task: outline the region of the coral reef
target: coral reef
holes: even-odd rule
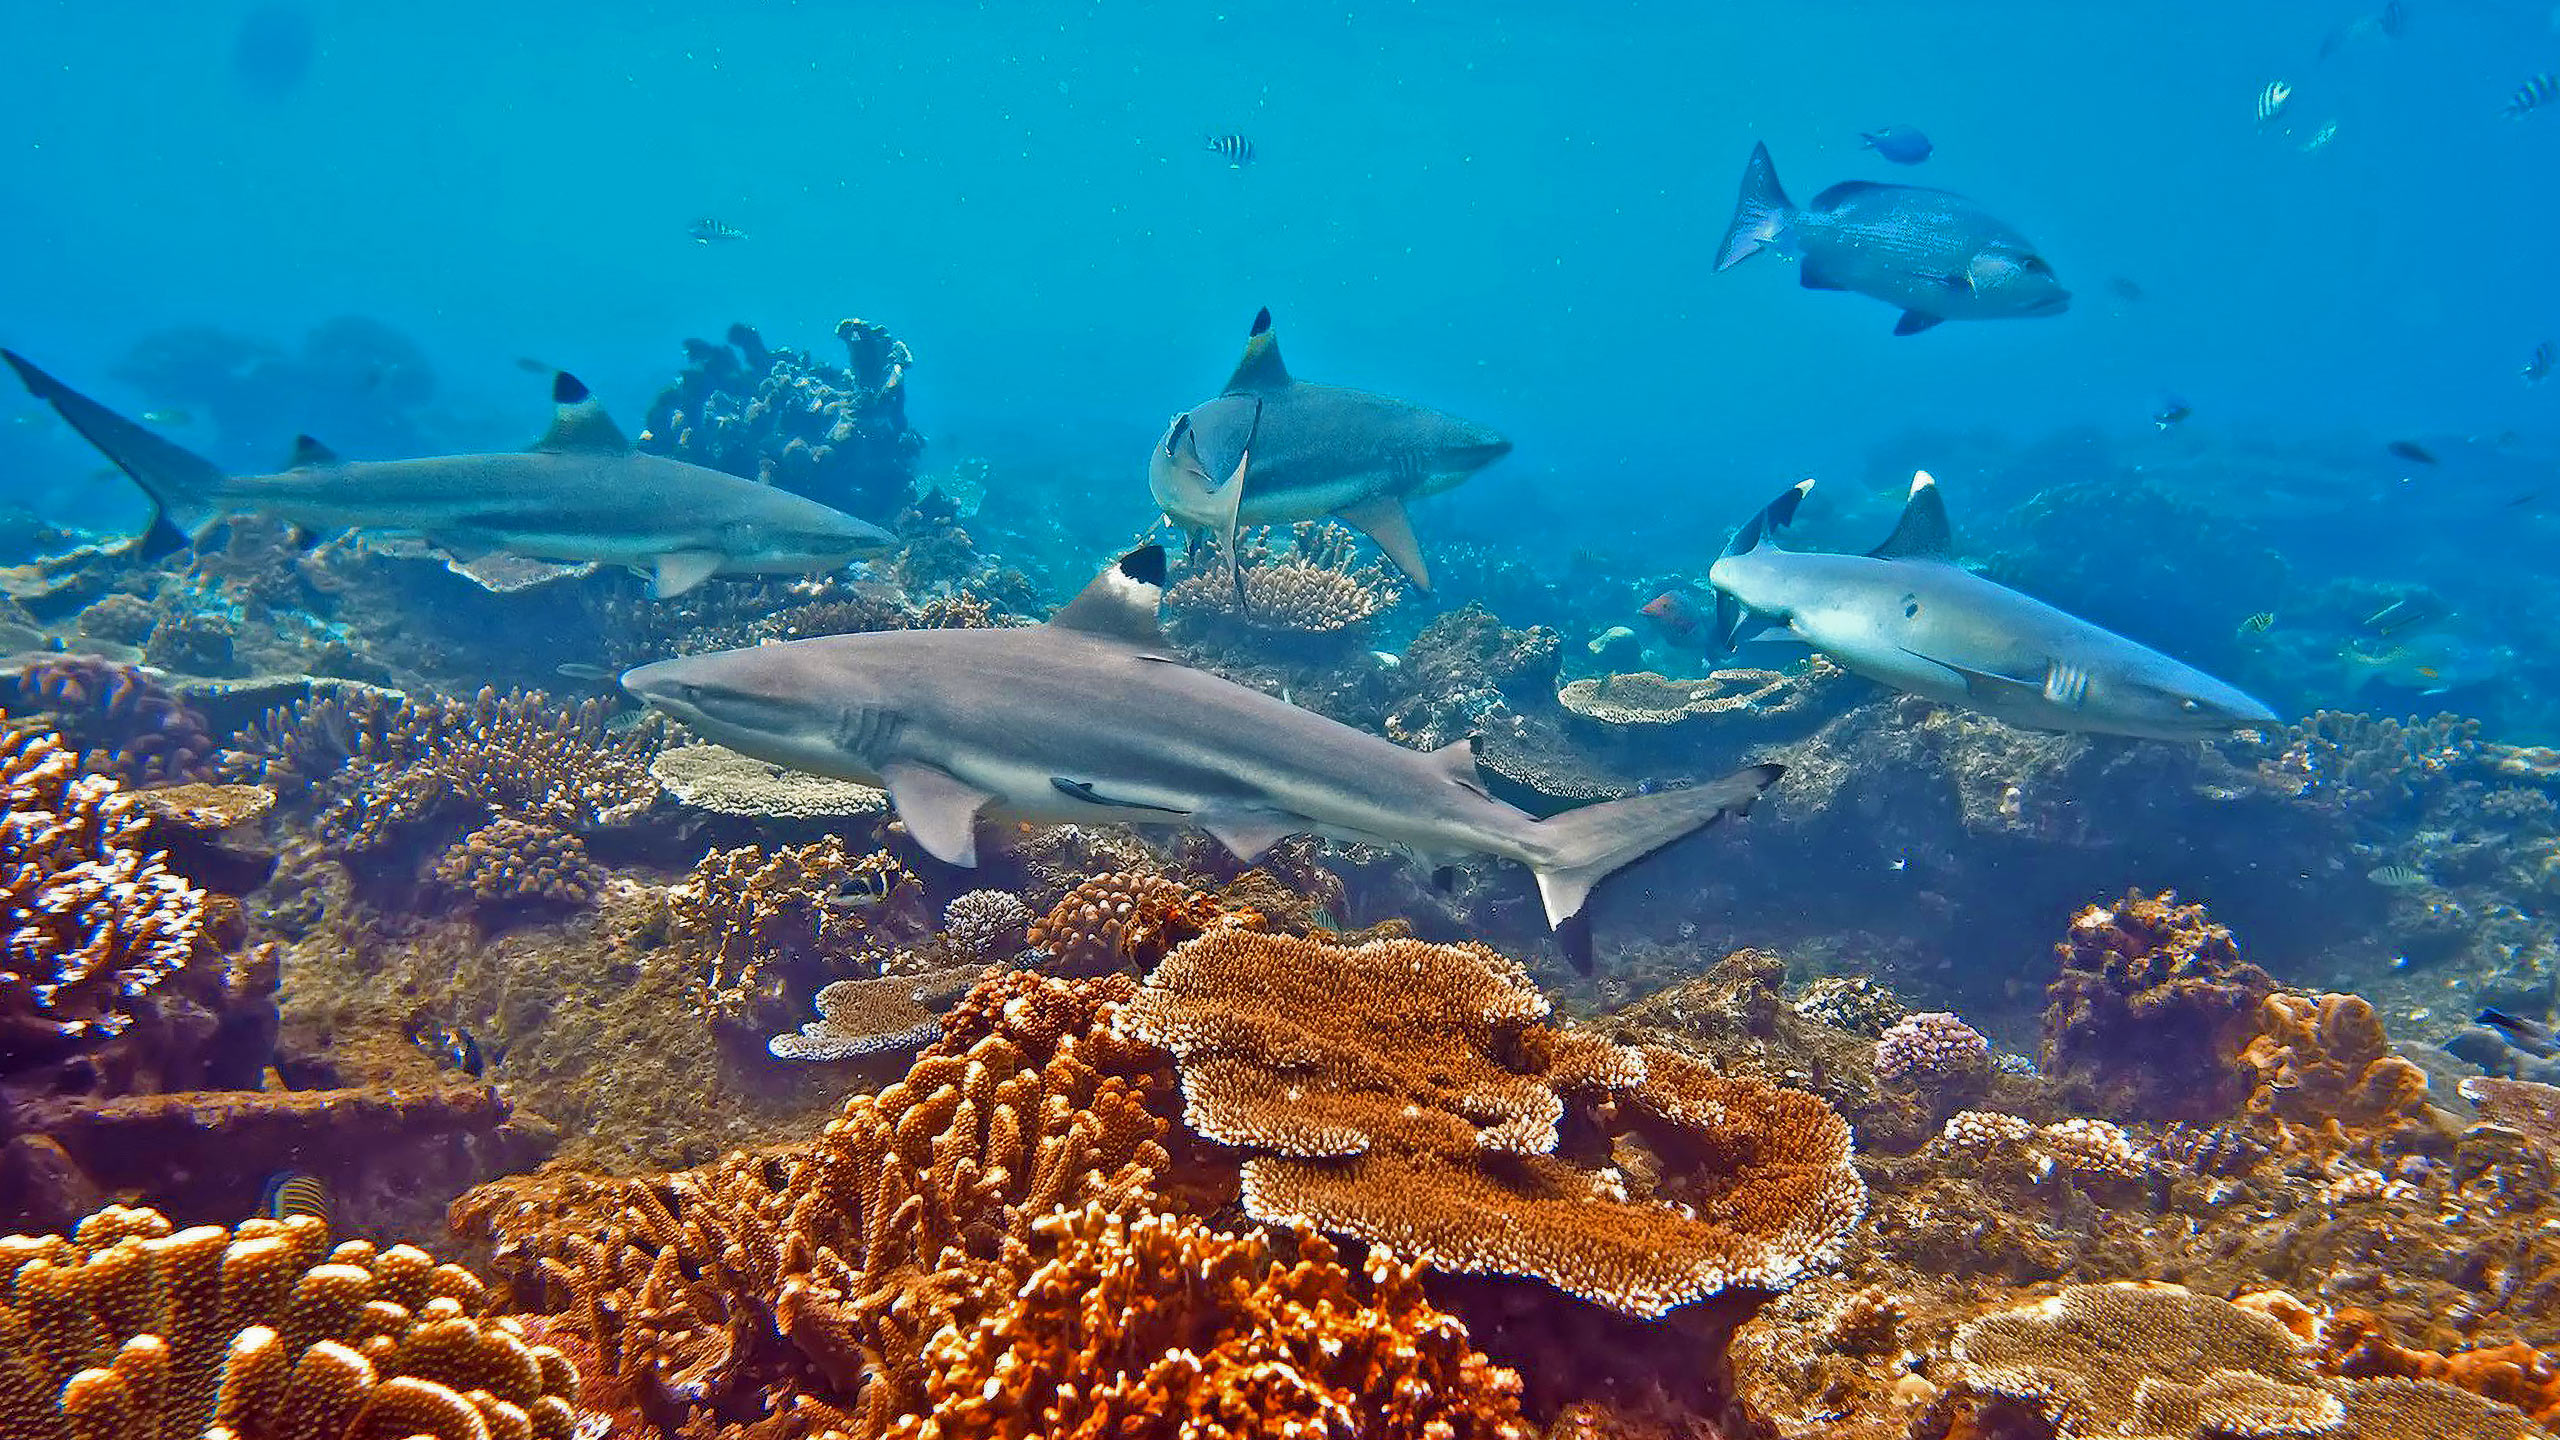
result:
[[[178,1230],[154,1210],[109,1207],[82,1221],[70,1238],[13,1236],[0,1243],[6,1297],[0,1317],[0,1431],[29,1440],[105,1440],[119,1436],[236,1436],[243,1440],[352,1440],[391,1435],[450,1440],[572,1440],[579,1426],[577,1372],[557,1349],[531,1342],[517,1320],[484,1318],[489,1296],[479,1280],[416,1249],[351,1242],[329,1249],[326,1223],[309,1216]]]
[[[1354,633],[1400,601],[1403,589],[1380,565],[1362,562],[1348,532],[1336,527],[1302,523],[1292,528],[1286,553],[1276,551],[1273,533],[1265,529],[1238,536],[1240,570],[1234,581],[1221,563],[1202,564],[1166,591],[1166,603],[1180,619],[1204,626],[1210,634],[1224,632],[1266,637],[1337,638]]]
[[[910,501],[924,438],[908,424],[905,411],[905,376],[914,359],[908,348],[875,323],[847,318],[835,328],[848,353],[846,366],[828,365],[807,352],[767,345],[751,327],[731,325],[724,345],[687,340],[687,365],[679,377],[652,402],[637,447],[791,490],[866,519],[888,522]]]
[[[439,884],[489,905],[544,903],[575,906],[591,902],[604,878],[578,837],[541,824],[500,817],[466,835],[438,858],[432,871]]]
[[[2276,993],[2262,1002],[2262,1033],[2246,1045],[2241,1057],[2258,1078],[2247,1104],[2249,1113],[2272,1125],[2289,1144],[2302,1148],[2371,1146],[2397,1129],[2426,1122],[2428,1079],[2412,1062],[2391,1052],[2381,1023],[2369,1002],[2352,995],[2303,996]]]
[[[768,852],[757,846],[711,852],[670,892],[674,937],[698,964],[700,1008],[713,1021],[770,1034],[784,1012],[808,1003],[815,983],[875,974],[901,938],[921,929],[920,887],[912,873],[884,852],[857,857],[833,836],[815,843]]]
[[[1153,874],[1116,871],[1089,878],[1068,892],[1028,929],[1029,944],[1047,954],[1060,973],[1077,974],[1151,966],[1179,943],[1216,928],[1260,925],[1260,916],[1249,910],[1234,910],[1176,880]]]
[[[2171,891],[2152,896],[2130,891],[2120,903],[2083,908],[2057,949],[2062,971],[2049,988],[2044,1024],[2043,1068],[2082,1095],[2087,1106],[2106,1116],[2211,1124],[2235,1112],[2247,1097],[2253,1073],[2241,1053],[2258,1029],[2260,1007],[2276,986],[2270,975],[2241,959],[2229,931],[2211,922],[2200,905],[2180,905]]]
[[[1948,1012],[1916,1012],[1896,1020],[1878,1037],[1873,1066],[1878,1080],[1916,1085],[1936,1085],[1980,1075],[1990,1064],[1990,1042],[1958,1016]]]
[[[48,656],[29,661],[17,676],[17,697],[7,708],[23,713],[42,713],[56,726],[62,744],[80,751],[84,770],[111,775],[132,786],[176,784],[211,779],[215,770],[215,743],[201,714],[140,668],[91,656]]]

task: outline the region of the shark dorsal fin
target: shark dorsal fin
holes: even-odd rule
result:
[[[1162,647],[1168,643],[1156,617],[1168,572],[1164,547],[1151,544],[1130,552],[1102,573],[1047,622],[1049,627],[1110,638],[1145,647]]]
[[[630,451],[631,445],[584,383],[566,371],[556,372],[553,387],[555,414],[551,427],[530,449],[557,453],[580,452],[621,454]]]
[[[1478,768],[1483,742],[1482,733],[1471,733],[1461,739],[1427,752],[1429,757],[1451,781],[1476,794],[1490,796]]]
[[[1916,473],[1906,507],[1894,531],[1869,554],[1871,558],[1948,561],[1953,559],[1952,534],[1943,499],[1932,477],[1923,470]]]
[[[294,469],[334,464],[341,458],[329,446],[307,434],[297,435],[287,466]]]
[[[1293,383],[1280,354],[1269,309],[1264,308],[1258,314],[1242,356],[1222,393],[1264,393],[1286,389]]]

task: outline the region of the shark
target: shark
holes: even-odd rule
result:
[[[1431,581],[1407,512],[1409,501],[1450,489],[1510,452],[1512,442],[1484,426],[1397,397],[1294,379],[1282,359],[1268,308],[1258,312],[1241,358],[1221,394],[1174,417],[1150,457],[1149,482],[1155,501],[1175,523],[1215,535],[1233,578],[1238,566],[1235,538],[1238,528],[1337,518],[1367,533],[1400,571],[1426,591]]]
[[[656,661],[623,674],[624,689],[712,741],[774,764],[883,787],[911,838],[938,861],[974,866],[981,818],[1064,824],[1166,823],[1203,829],[1247,862],[1290,834],[1310,833],[1397,848],[1421,858],[1483,853],[1531,867],[1549,920],[1577,967],[1590,968],[1589,930],[1579,919],[1593,887],[1617,870],[1687,835],[1744,813],[1784,772],[1778,764],[1753,765],[1706,783],[1605,801],[1541,819],[1495,797],[1479,775],[1475,737],[1428,752],[1410,749],[1181,662],[1157,622],[1168,562],[1162,546],[1150,545],[1126,553],[1043,625],[1024,629],[913,630],[829,636]]]
[[[1716,595],[1715,642],[1721,652],[1771,629],[1782,629],[1851,671],[1902,691],[1982,711],[2024,728],[2174,740],[2200,739],[2277,722],[2270,707],[2192,666],[1969,571],[1956,562],[1946,505],[1929,473],[1917,472],[1898,525],[1886,540],[1865,555],[1789,551],[1774,542],[1814,484],[1810,479],[1787,490],[1740,529],[1707,574]]]
[[[346,461],[307,435],[298,438],[287,468],[271,475],[229,476],[213,463],[85,396],[14,352],[0,352],[22,382],[143,489],[154,509],[138,548],[146,558],[185,548],[206,524],[224,514],[262,513],[311,530],[359,529],[420,535],[467,563],[497,552],[556,562],[622,564],[649,576],[659,599],[681,595],[715,575],[809,573],[887,552],[897,540],[886,530],[795,493],[674,459],[637,452],[583,383],[563,370],[553,376],[554,417],[548,431],[526,451],[367,461]]]

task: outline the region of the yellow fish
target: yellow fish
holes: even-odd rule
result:
[[[2237,634],[2244,637],[2250,635],[2267,633],[2276,622],[2276,615],[2271,611],[2261,611],[2249,615],[2239,623]]]

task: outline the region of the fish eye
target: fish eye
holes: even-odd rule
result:
[[[2050,265],[2039,257],[2030,255],[2023,260],[2022,267],[2028,273],[2041,276],[2051,277],[2054,273]]]

